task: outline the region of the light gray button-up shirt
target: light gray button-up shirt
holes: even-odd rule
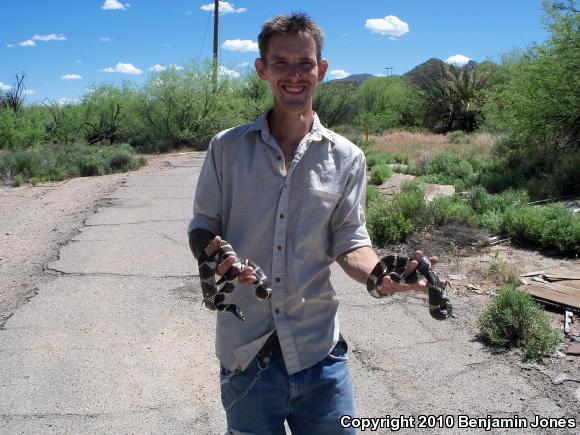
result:
[[[324,128],[316,115],[310,132],[302,139],[286,172],[283,152],[270,132],[265,114],[252,123],[221,132],[210,143],[197,186],[189,230],[196,228],[206,229],[228,241],[240,258],[248,258],[260,266],[271,280],[272,296],[268,302],[260,302],[254,295],[252,286],[238,284],[233,292],[226,297],[226,302],[238,305],[248,320],[242,322],[229,313],[217,313],[216,353],[222,365],[229,371],[244,370],[276,329],[288,372],[294,374],[315,364],[327,356],[338,340],[339,326],[337,315],[338,298],[330,282],[330,266],[336,257],[350,250],[372,244],[365,226],[364,208],[365,186],[365,160],[362,151],[345,138]]]

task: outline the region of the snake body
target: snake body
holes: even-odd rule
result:
[[[427,281],[429,300],[429,306],[430,314],[435,318],[441,320],[452,316],[452,307],[447,296],[446,285],[442,285],[440,278],[432,269],[430,261],[423,257],[418,263],[417,269],[412,273],[408,275],[404,275],[405,269],[413,258],[404,256],[392,255],[388,255],[381,259],[374,268],[367,281],[367,290],[374,298],[380,298],[385,296],[378,291],[378,289],[384,277],[389,276],[393,281],[401,283],[416,283],[421,276],[425,277]]]
[[[266,275],[258,265],[247,259],[238,258],[235,252],[229,243],[222,239],[219,248],[214,254],[208,256],[204,251],[199,255],[198,265],[201,285],[205,306],[211,310],[224,311],[232,313],[239,319],[244,321],[245,317],[238,305],[225,303],[226,295],[232,292],[235,287],[235,282],[242,271],[247,265],[254,269],[253,275],[257,281],[253,284],[256,297],[262,301],[268,300],[271,294],[271,290],[269,281]],[[230,256],[236,257],[236,261],[228,271],[216,282],[215,276],[218,265]]]

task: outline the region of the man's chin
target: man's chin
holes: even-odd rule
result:
[[[308,103],[307,101],[282,101],[280,105],[287,111],[292,112],[300,113],[303,112],[309,108]]]

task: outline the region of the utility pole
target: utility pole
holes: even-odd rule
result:
[[[213,92],[217,94],[218,72],[218,51],[219,37],[218,39],[219,31],[219,4],[220,0],[214,0],[214,30],[213,53]]]
[[[387,76],[392,76],[392,73],[393,67],[385,67],[385,68],[387,71]],[[389,73],[390,71],[390,75]]]

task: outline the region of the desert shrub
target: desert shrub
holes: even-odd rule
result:
[[[483,312],[480,316],[479,321],[484,341],[491,346],[496,347],[509,348],[516,347],[522,351],[525,359],[540,360],[542,356],[554,351],[561,341],[559,334],[551,328],[549,319],[538,304],[534,302],[528,293],[517,289],[513,285],[504,287]]]
[[[554,249],[563,254],[578,255],[580,251],[580,218],[560,204],[549,204],[545,206],[534,206],[528,205],[517,207],[508,208],[504,214],[501,225],[502,232],[518,241],[534,244],[544,249]]]
[[[450,142],[456,144],[467,143],[469,140],[469,136],[464,133],[464,132],[460,130],[455,130],[457,131],[452,131],[446,134]]]
[[[501,286],[510,284],[518,286],[519,278],[522,272],[520,267],[516,264],[510,263],[503,258],[497,249],[492,256],[485,272],[485,277],[492,280],[492,281]]]
[[[446,153],[442,153],[427,161],[424,171],[425,175],[436,175],[438,180],[444,184],[454,184],[459,183],[465,186],[471,185],[474,181],[474,174],[473,167],[465,157],[456,154]]]
[[[18,187],[22,185],[23,179],[22,174],[21,176],[20,174],[13,177],[12,182],[13,187]]]
[[[461,197],[455,195],[453,196],[438,196],[433,199],[428,206],[428,213],[432,220],[436,224],[444,224],[450,222],[471,222],[474,218],[473,212],[469,206]]]
[[[368,170],[372,169],[375,165],[384,165],[388,163],[391,157],[386,153],[378,150],[370,149],[365,152],[365,154]]]
[[[481,186],[476,186],[469,192],[468,199],[469,204],[475,213],[482,214],[490,212],[504,212],[508,207],[526,204],[529,200],[527,193],[523,191],[508,190],[495,195],[489,193]]]
[[[388,167],[383,164],[374,165],[371,169],[371,174],[370,183],[374,185],[380,185],[387,179],[392,175],[392,171]]]
[[[373,186],[367,187],[366,200],[366,210],[367,228],[372,240],[376,245],[383,246],[387,243],[393,243],[402,241],[413,228],[422,215],[423,205],[422,206],[424,192],[422,186],[417,183],[411,183],[403,185],[403,191],[388,198],[383,195]]]
[[[145,163],[144,158],[134,156],[132,149],[128,144],[112,147],[108,146],[98,147],[77,144],[68,146],[46,145],[24,150],[17,150],[3,154],[0,158],[0,177],[7,179],[21,176],[23,180],[33,180],[37,183],[43,181],[56,181],[79,176],[91,176],[136,169]]]

